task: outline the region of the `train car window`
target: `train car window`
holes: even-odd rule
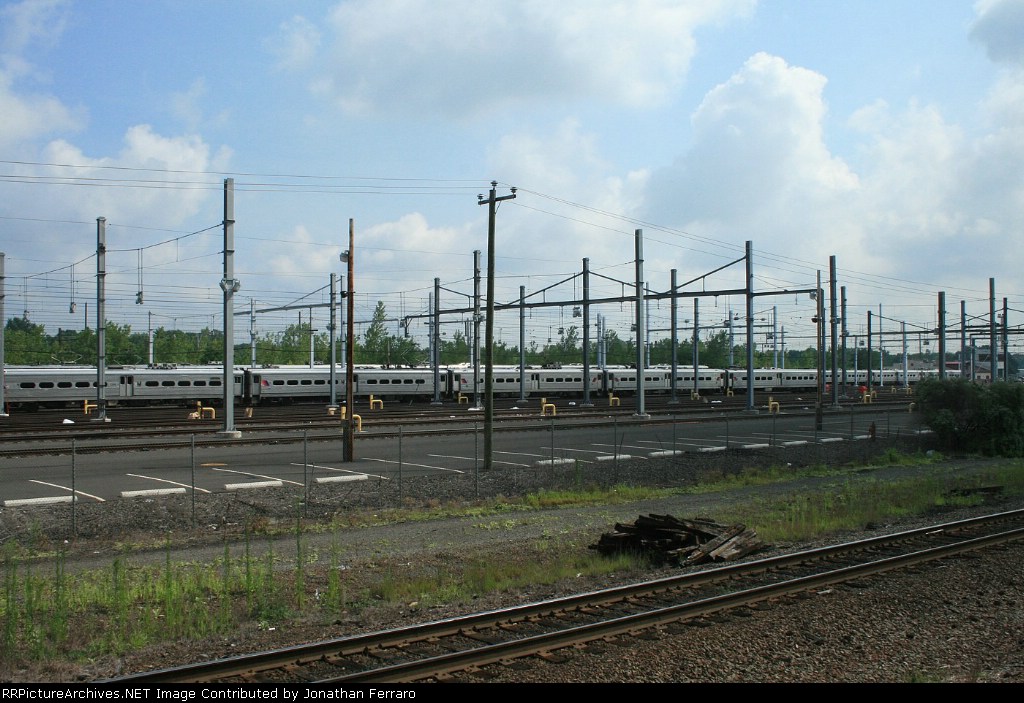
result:
[[[66,382],[58,382],[58,384],[57,384],[59,388],[69,388],[73,387],[71,382],[64,381]]]
[[[222,381],[219,379],[213,379],[215,380],[211,380],[209,385],[213,387],[218,387],[222,386]]]
[[[300,381],[300,385],[307,386],[312,385],[312,383],[311,379],[301,379]]]
[[[150,387],[155,387],[159,386],[159,382],[154,380],[150,380],[145,382],[145,386]]]
[[[87,381],[79,381],[75,383],[75,387],[80,388],[87,388],[94,384]]]
[[[36,387],[36,384],[33,382],[23,382],[19,384],[19,387],[25,389],[31,389]]]
[[[425,379],[423,379],[417,378],[415,381],[416,384],[421,385],[426,383]]]
[[[286,385],[293,386],[298,385],[298,381],[295,379],[288,379],[286,383]]]
[[[187,387],[192,385],[190,381],[188,380],[179,380],[176,384],[180,387]]]
[[[314,385],[326,385],[327,381],[323,379],[316,379],[314,383]]]
[[[205,387],[208,383],[204,380],[196,380],[193,385],[197,387]]]
[[[161,385],[165,387],[173,387],[176,383],[172,380],[166,380],[161,382]]]
[[[52,389],[54,386],[53,382],[40,382],[39,384],[39,388],[50,389]]]
[[[282,380],[272,380],[272,385],[276,386],[280,386],[284,385],[284,381]]]
[[[373,385],[378,383],[379,382],[375,379],[366,379],[364,382],[369,385]]]

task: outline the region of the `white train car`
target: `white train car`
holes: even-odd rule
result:
[[[108,392],[107,397],[108,403],[145,404],[175,403],[190,404],[199,401],[206,403],[215,403],[223,398],[223,368],[216,366],[178,367],[168,366],[156,368],[138,367],[124,367],[107,370],[109,389],[112,379],[117,390],[116,398]],[[233,369],[233,397],[238,398],[242,392],[245,373],[240,369]]]
[[[310,367],[295,366],[285,367],[250,368],[245,371],[245,390],[243,399],[246,404],[302,402],[330,398],[331,394],[330,379],[330,366]],[[345,398],[345,367],[335,366],[335,398]]]
[[[433,370],[429,368],[416,368],[414,369],[362,369],[354,370],[353,378],[355,395],[361,398],[367,398],[371,395],[382,400],[402,400],[429,399],[435,395],[435,382]],[[442,369],[438,380],[441,395],[447,395],[449,384],[447,371]]]
[[[246,403],[282,403],[315,401],[328,401],[331,397],[331,377],[329,365],[318,365],[313,367],[301,366],[254,368],[246,370],[245,393],[244,399]],[[362,399],[372,396],[382,400],[427,399],[433,397],[435,390],[433,370],[428,368],[408,369],[388,369],[377,367],[360,367],[353,370],[353,395]],[[346,397],[346,368],[340,365],[335,367],[334,382],[334,398],[339,402]],[[442,368],[439,381],[441,395],[449,394],[449,373]]]
[[[755,391],[770,392],[783,389],[782,374],[780,369],[753,369],[753,387]],[[728,387],[735,392],[746,392],[748,388],[748,375],[746,369],[729,369],[728,374]]]
[[[95,399],[97,395],[97,373],[95,368],[83,367],[8,367],[4,371],[4,400],[11,408],[30,407],[65,407]],[[108,375],[106,379],[106,392],[110,391],[111,379]]]

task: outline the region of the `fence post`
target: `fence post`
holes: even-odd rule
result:
[[[77,512],[76,507],[77,503],[76,496],[76,462],[77,458],[76,451],[76,439],[72,438],[71,482],[72,532],[72,537],[77,539]]]
[[[310,477],[308,475],[309,471],[308,452],[308,430],[303,429],[303,467],[304,465],[303,474],[304,495],[303,498],[303,514],[308,517],[309,489]]]
[[[196,465],[195,458],[195,437],[194,433],[190,435],[190,453],[191,475],[191,519],[193,530],[196,525],[196,498],[195,469]]]
[[[549,421],[550,450],[550,463],[553,470],[554,464],[554,448],[555,444],[554,439],[554,421],[553,419]]]

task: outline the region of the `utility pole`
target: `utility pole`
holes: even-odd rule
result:
[[[329,406],[332,412],[337,412],[336,366],[337,362],[336,353],[337,319],[336,293],[337,289],[337,274],[331,271],[330,278],[330,304],[329,327],[329,360],[330,366],[329,381],[330,385]]]
[[[485,335],[485,352],[486,356],[485,369],[484,462],[484,470],[490,471],[493,467],[493,416],[494,412],[493,401],[493,349],[495,290],[495,236],[497,204],[502,201],[514,199],[516,195],[516,188],[511,186],[509,195],[497,196],[497,181],[492,181],[488,197],[478,196],[478,204],[482,205],[486,203],[488,208],[487,304]]]
[[[474,306],[472,332],[471,361],[473,368],[473,376],[474,410],[481,409],[480,396],[480,324],[481,320],[480,303],[480,285],[481,281],[480,258],[481,254],[480,250],[474,250]],[[490,255],[488,261],[488,272],[492,271]],[[489,274],[488,279],[488,286],[490,291],[491,278]],[[488,305],[488,311],[492,310],[489,300]],[[490,313],[487,318],[490,319]]]
[[[672,295],[671,299],[670,318],[670,330],[671,376],[670,389],[671,393],[669,403],[671,405],[678,404],[677,387],[678,352],[677,335],[677,326],[678,322],[677,303],[678,296],[677,285],[677,269],[671,269],[670,274],[670,287]],[[694,365],[694,378],[698,376],[696,366]]]
[[[98,217],[97,222],[97,399],[96,408],[97,414],[93,421],[104,422],[109,422],[106,412],[105,373],[106,369],[105,328],[105,260],[106,248],[105,237],[106,221],[105,217]]]
[[[0,251],[0,417],[7,417],[4,393],[5,372],[4,339],[5,315],[4,305],[5,297],[5,253]]]
[[[946,369],[945,365],[946,347],[946,340],[945,319],[946,315],[945,302],[945,291],[938,291],[938,377],[941,381],[946,379]]]
[[[995,289],[995,279],[990,277],[990,296],[989,301],[990,305],[989,326],[990,372],[990,383],[995,382],[998,377],[998,357],[996,336]]]
[[[347,305],[346,310],[347,340],[345,353],[346,359],[346,404],[345,427],[343,447],[343,462],[354,462],[354,431],[355,427],[354,388],[354,290],[353,282],[354,264],[354,220],[350,218],[349,223],[349,247],[341,256],[342,262],[347,262]]]
[[[821,274],[820,269],[817,273],[816,304],[816,313],[815,317],[816,327],[816,344],[818,348],[817,359],[817,382],[815,420],[815,427],[817,431],[821,431],[823,427],[823,398],[825,374],[825,353],[824,344],[825,340],[824,301],[824,292],[821,286]]]
[[[442,404],[440,393],[440,314],[440,279],[435,276],[434,281],[432,304],[432,317],[433,323],[431,331],[432,364],[434,376],[434,394],[431,405],[437,406]]]
[[[636,306],[635,315],[636,337],[636,417],[648,418],[645,407],[644,372],[645,374],[644,355],[645,336],[644,331],[644,295],[643,242],[641,229],[636,229],[634,234],[635,238],[635,274]]]
[[[240,432],[236,431],[234,425],[234,391],[233,296],[240,288],[239,281],[234,278],[233,260],[234,252],[233,235],[234,221],[234,180],[230,178],[224,180],[224,210],[223,231],[224,237],[223,276],[220,284],[223,294],[224,334],[223,393],[224,427],[220,434],[235,438],[240,437]]]
[[[836,279],[836,258],[833,254],[830,258],[830,304],[831,366],[831,397],[833,410],[839,408],[839,390],[837,366],[838,338],[837,298]]]

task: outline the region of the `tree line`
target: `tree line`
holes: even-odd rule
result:
[[[60,330],[49,335],[43,326],[22,318],[10,318],[5,325],[5,362],[12,365],[95,364],[97,337],[95,330]],[[389,331],[386,306],[379,300],[369,324],[356,338],[353,350],[355,363],[400,367],[429,365],[429,350],[410,337]],[[313,332],[311,322],[290,324],[282,331],[262,334],[255,343],[257,365],[309,364],[312,334],[312,352],[315,363],[330,363],[330,337],[326,331]],[[223,358],[223,330],[205,328],[198,332],[158,328],[153,333],[153,358],[155,363],[193,365],[220,364]],[[582,331],[576,324],[560,328],[557,335],[542,343],[532,340],[527,343],[525,356],[528,365],[582,363]],[[134,332],[130,325],[107,322],[105,329],[106,364],[111,365],[145,365],[149,358],[148,332]],[[714,368],[728,368],[730,359],[728,332],[723,329],[698,342],[699,364]],[[607,365],[636,365],[636,340],[622,338],[614,331],[605,332],[605,360]],[[471,342],[462,331],[443,336],[439,342],[440,362],[444,365],[470,362]],[[493,345],[493,362],[498,365],[519,365],[519,346],[498,339]],[[817,350],[810,348],[785,351],[786,368],[816,368]],[[651,365],[670,365],[672,358],[671,340],[663,338],[650,343],[646,357]],[[687,340],[677,343],[676,362],[684,367],[692,364],[692,342]],[[761,348],[754,353],[754,367],[763,368],[776,365],[773,351]],[[234,350],[234,363],[249,364],[252,354],[251,344],[236,344]],[[731,357],[736,365],[745,366],[746,352],[742,345],[734,345]],[[900,357],[886,353],[885,367],[901,363]],[[854,349],[847,353],[847,368],[855,367]],[[596,358],[597,343],[592,339],[589,344],[591,361]],[[341,341],[337,342],[337,361],[343,363]],[[859,368],[866,368],[866,354],[860,353]]]

